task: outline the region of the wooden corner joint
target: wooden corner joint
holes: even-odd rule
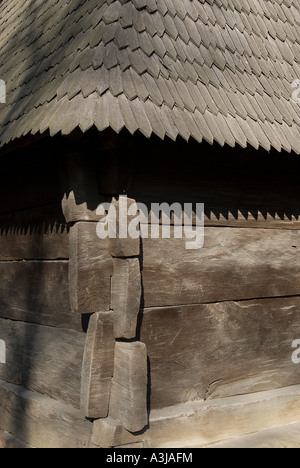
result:
[[[128,240],[131,245],[127,246],[124,238],[120,249],[118,246],[118,239],[114,239],[114,247],[111,251],[112,245],[109,241],[100,248],[99,243],[95,246],[96,233],[94,223],[78,222],[71,229],[71,240],[72,260],[70,281],[73,286],[73,310],[79,312],[92,313],[89,324],[82,370],[81,408],[86,417],[93,419],[104,419],[109,416],[131,433],[141,431],[148,425],[148,411],[147,404],[148,380],[147,347],[136,339],[142,292],[142,279],[139,252],[139,243],[134,245]],[[107,292],[107,278],[109,278],[110,297],[103,293],[104,285]],[[108,312],[95,312],[97,306],[102,307]],[[89,296],[88,291],[94,292]],[[124,253],[130,254],[127,258]]]

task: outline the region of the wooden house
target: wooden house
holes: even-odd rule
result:
[[[300,420],[300,367],[298,350],[300,337],[300,186],[299,179],[300,159],[299,49],[300,7],[296,0],[4,0],[0,1],[0,85],[2,92],[0,119],[0,429],[34,447],[179,447],[202,446]],[[152,204],[204,204],[204,245],[198,249],[186,249],[186,238],[121,237],[101,239],[96,230],[102,228],[99,206],[113,206],[118,214],[123,200],[130,206],[143,203],[150,210]]]

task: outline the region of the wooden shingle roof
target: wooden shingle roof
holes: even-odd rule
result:
[[[149,138],[153,133],[162,138],[169,137],[175,140],[179,135],[188,140],[191,136],[198,141],[218,142],[222,144],[274,148],[300,153],[300,104],[292,100],[293,84],[300,76],[300,0],[1,0],[0,5],[0,78],[7,83],[7,104],[0,104],[0,145],[30,133],[46,132],[68,134],[78,126],[84,133],[94,125],[101,131],[109,127],[118,132],[125,127],[132,133],[139,131]]]

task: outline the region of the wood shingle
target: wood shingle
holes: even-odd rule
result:
[[[292,100],[293,82],[300,77],[299,31],[300,23],[300,8],[297,0],[220,0],[216,1],[200,0],[77,0],[65,2],[58,0],[43,2],[39,0],[2,0],[0,7],[0,78],[7,83],[7,104],[1,105],[0,122],[0,142],[2,146],[17,137],[30,133],[45,132],[66,134],[78,127],[85,131],[94,125],[103,130],[109,126],[118,131],[125,127],[132,133],[139,130],[149,137],[153,132],[163,138],[167,135],[175,138],[180,135],[186,139],[217,141],[222,144],[235,142],[244,146],[246,142],[255,147],[274,147],[279,150],[290,148],[300,154],[300,105]],[[100,110],[106,110],[107,115],[99,115]]]

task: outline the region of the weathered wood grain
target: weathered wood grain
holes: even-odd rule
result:
[[[120,422],[110,417],[103,419],[99,419],[93,423],[93,429],[91,441],[95,446],[99,446],[102,448],[109,448],[124,444],[128,445],[141,443],[147,437],[146,433],[142,435],[128,432]]]
[[[136,258],[132,258],[130,259],[114,259],[114,269],[111,286],[111,306],[114,312],[114,332],[115,338],[123,338],[132,339],[136,337],[138,315],[140,310],[141,300],[141,282],[140,261]]]
[[[119,196],[117,201],[116,198],[112,198],[111,207],[108,213],[107,224],[112,223],[114,236],[109,236],[108,247],[111,256],[117,258],[140,256],[140,233],[138,224],[133,237],[129,232],[129,226],[133,219],[136,219],[136,214],[132,215],[129,214],[131,205],[135,205],[135,201],[125,196]]]
[[[0,428],[14,434],[22,440],[36,448],[88,448],[90,444],[90,440],[92,428],[92,424],[84,419],[81,413],[77,410],[68,405],[63,404],[37,392],[33,392],[21,386],[13,385],[0,380]]]
[[[98,418],[106,418],[108,414],[112,376],[113,378],[115,342],[113,332],[113,320],[111,312],[101,313],[92,314],[90,319],[84,353],[81,377],[81,410],[86,417],[95,419]]]
[[[0,234],[0,261],[11,260],[34,259],[69,259],[69,239],[68,228],[58,225],[52,229],[53,228],[48,228],[31,232],[19,230],[5,234]]]
[[[30,322],[80,331],[82,330],[80,317],[73,314],[70,307],[68,273],[68,261],[21,261],[19,262],[0,262],[0,317],[26,322]]]
[[[300,239],[297,231],[272,230],[271,235],[269,230],[219,228],[205,228],[205,239],[203,248],[196,250],[186,250],[186,239],[173,239],[171,234],[171,239],[143,239],[143,279],[145,307],[200,303],[258,298],[296,295],[300,293],[299,261],[300,257]]]
[[[96,231],[97,223],[89,222],[78,222],[70,229],[70,259],[69,268],[70,298],[71,306],[74,313],[85,314],[98,312],[102,310],[107,312],[110,308],[111,292],[111,277],[113,273],[113,261],[108,251],[107,244],[107,240],[99,239]]]
[[[22,385],[30,390],[36,391],[77,408],[80,404],[80,379],[85,340],[85,333],[51,327],[0,319],[0,337],[6,342],[6,364],[0,364],[0,378],[14,384]]]
[[[147,350],[145,344],[138,342],[117,342],[115,350],[114,376],[113,378],[110,405],[110,417],[120,420],[126,429],[131,432],[137,432],[142,430],[148,423],[147,403]]]
[[[300,384],[300,367],[292,363],[292,342],[300,336],[300,299],[295,297],[235,302],[229,302],[200,305],[150,309],[145,311],[141,328],[140,339],[146,344],[149,357],[151,373],[151,408],[161,408],[192,400],[250,393],[293,385]]]
[[[167,448],[198,447],[247,434],[255,433],[265,429],[298,422],[300,413],[299,402],[300,385],[250,394],[202,402],[198,401],[159,411],[153,411],[150,420],[150,429],[147,436],[149,446],[154,448]]]
[[[92,444],[105,448],[119,446],[124,448],[128,445],[144,442],[146,446],[153,448],[165,448],[200,447],[232,438],[247,434],[255,433],[271,427],[277,427],[299,421],[299,405],[300,385],[251,394],[205,401],[197,400],[188,403],[162,409],[151,411],[150,416],[149,429],[143,434],[132,434],[116,421],[110,418],[95,421],[93,425]]]

